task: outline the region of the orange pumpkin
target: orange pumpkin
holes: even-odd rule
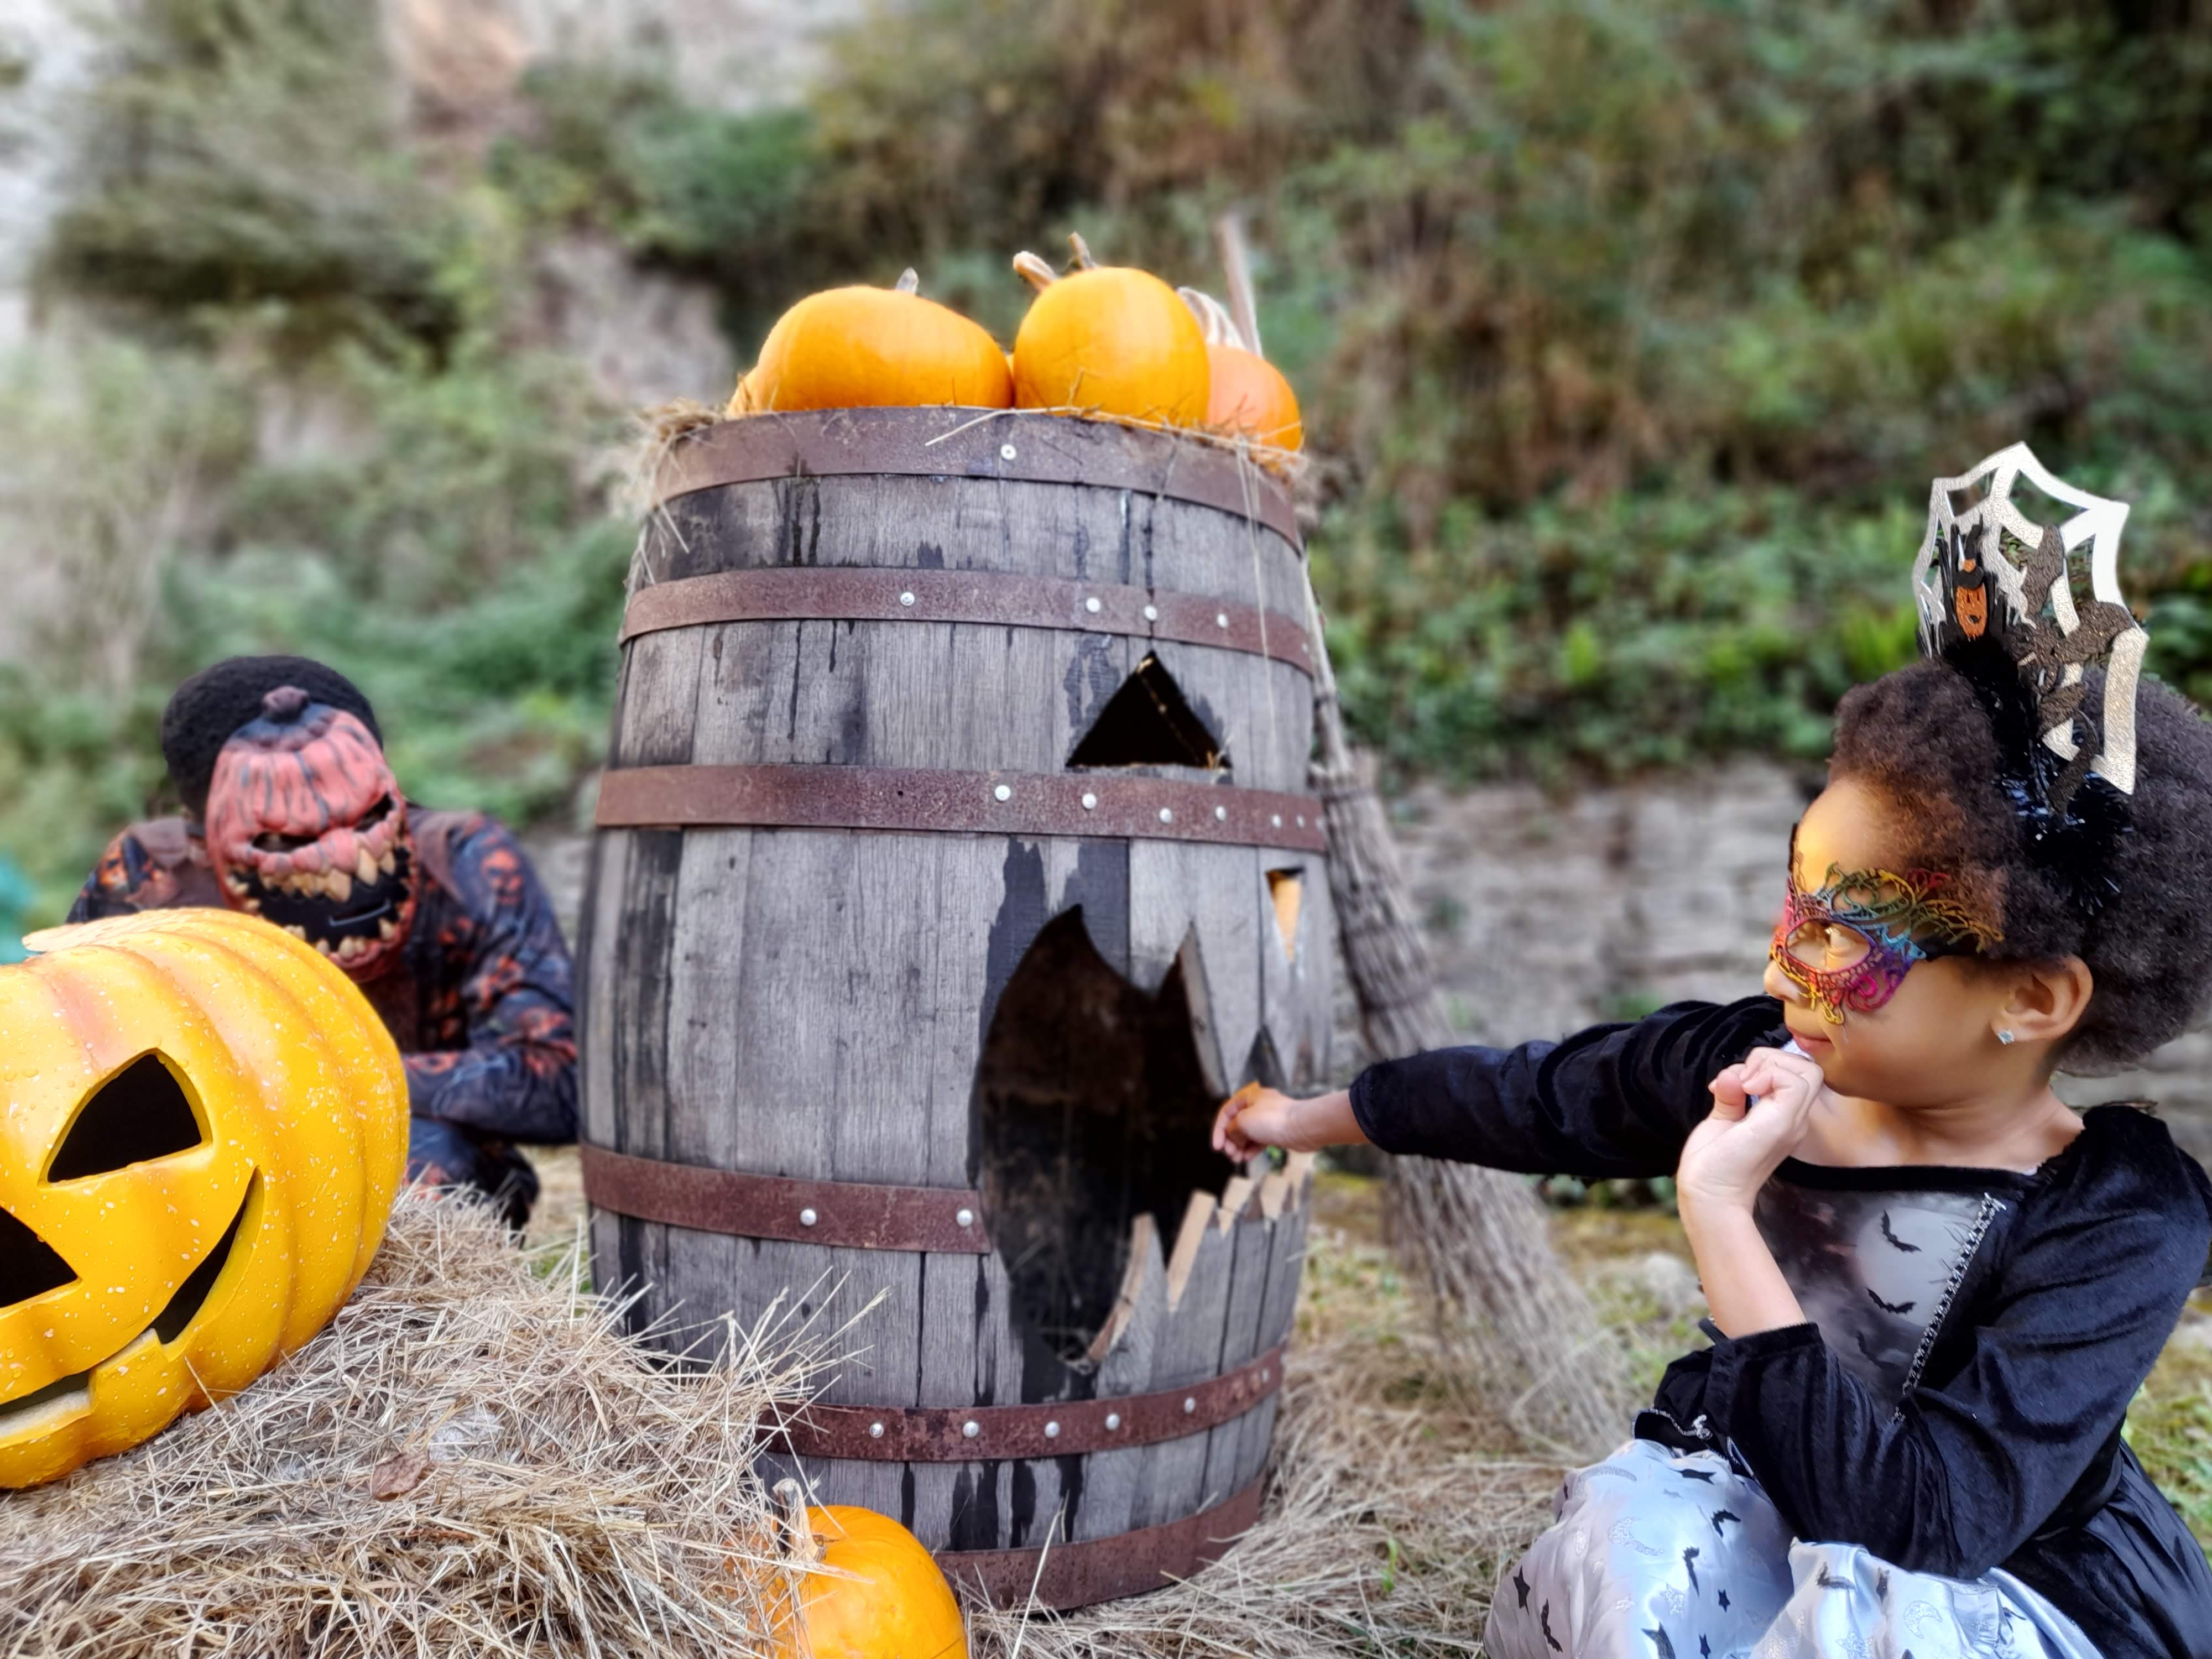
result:
[[[1303,447],[1303,426],[1296,395],[1285,377],[1246,342],[1225,308],[1218,301],[1195,289],[1182,288],[1176,291],[1200,323],[1209,351],[1211,385],[1206,424],[1218,431],[1243,436],[1274,450],[1296,451]]]
[[[1071,236],[1079,270],[1059,278],[1033,253],[1017,254],[1013,267],[1037,292],[1018,333],[1013,356],[1015,402],[1018,407],[1082,411],[1160,425],[1196,425],[1206,418],[1212,380],[1206,342],[1197,321],[1166,283],[1142,270],[1097,266],[1079,236]]]
[[[775,1659],[966,1659],[969,1645],[957,1598],[929,1553],[908,1529],[887,1516],[855,1506],[808,1507],[798,1482],[786,1479],[775,1486],[782,1553],[800,1574],[797,1608],[784,1607],[776,1634]]]
[[[918,295],[915,274],[909,269],[891,290],[856,285],[809,295],[787,310],[769,331],[755,366],[740,380],[726,411],[732,418],[762,412],[868,406],[955,405],[995,409],[1011,406],[1013,391],[1006,357],[987,331],[969,319]]]

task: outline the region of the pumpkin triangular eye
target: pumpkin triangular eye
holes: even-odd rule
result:
[[[1179,686],[1155,656],[1148,654],[1105,704],[1068,759],[1070,768],[1167,765],[1217,769],[1227,766],[1219,741],[1190,708]]]
[[[73,1281],[77,1277],[66,1261],[31,1228],[7,1211],[0,1209],[0,1309],[12,1306]]]
[[[55,1154],[46,1178],[58,1182],[94,1176],[197,1147],[206,1139],[201,1125],[175,1076],[156,1054],[149,1052],[105,1080],[82,1104]]]

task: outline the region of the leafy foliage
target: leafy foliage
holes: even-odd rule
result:
[[[110,364],[115,432],[182,432],[204,445],[183,513],[156,520],[138,592],[173,596],[111,666],[88,677],[51,631],[15,692],[0,686],[0,836],[51,894],[98,832],[143,802],[158,689],[214,652],[253,646],[325,651],[370,685],[417,789],[521,815],[561,811],[601,742],[624,534],[605,523],[602,451],[616,429],[575,367],[534,346],[528,319],[537,249],[581,239],[713,285],[742,349],[799,294],[919,266],[927,289],[1009,334],[1024,300],[1006,260],[1081,226],[1103,256],[1208,283],[1210,220],[1231,203],[1250,211],[1266,343],[1299,386],[1320,467],[1312,560],[1354,723],[1400,773],[1611,775],[1746,750],[1815,757],[1835,696],[1912,650],[1905,575],[1927,478],[2021,436],[2069,476],[2130,500],[2129,591],[2150,613],[2155,670],[2198,696],[2212,695],[2212,576],[2201,486],[2212,451],[2211,27],[2186,8],[2053,0],[902,0],[847,32],[803,102],[744,112],[703,106],[647,61],[538,64],[488,151],[441,146],[407,131],[382,78],[372,11],[332,0],[140,0],[88,111],[81,191],[46,252],[50,281],[116,304],[167,354]],[[68,478],[112,476],[101,444],[19,396],[0,425],[44,427],[42,512]],[[298,421],[333,426],[336,441],[283,442]]]

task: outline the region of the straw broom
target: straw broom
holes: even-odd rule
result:
[[[1622,1437],[1632,1401],[1622,1350],[1551,1246],[1541,1200],[1515,1175],[1421,1158],[1398,1157],[1389,1162],[1394,1243],[1431,1297],[1437,1339],[1453,1368],[1523,1431],[1577,1453],[1599,1454]],[[1345,967],[1357,996],[1365,1046],[1378,1060],[1407,1055],[1449,1042],[1427,949],[1418,927],[1383,810],[1374,787],[1372,758],[1354,748],[1347,737],[1310,579],[1307,618],[1318,738],[1313,783],[1323,799],[1330,850],[1330,881]],[[1256,352],[1260,337],[1241,220],[1233,211],[1214,222],[1234,320]]]

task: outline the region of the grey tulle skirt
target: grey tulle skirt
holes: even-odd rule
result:
[[[1711,1451],[1681,1455],[1652,1442],[1632,1441],[1604,1461],[1566,1476],[1553,1524],[1501,1578],[1483,1640],[1491,1659],[2099,1659],[2073,1621],[2020,1580],[1999,1570],[1968,1582],[1899,1570],[1856,1546],[1796,1543],[1758,1484]]]

